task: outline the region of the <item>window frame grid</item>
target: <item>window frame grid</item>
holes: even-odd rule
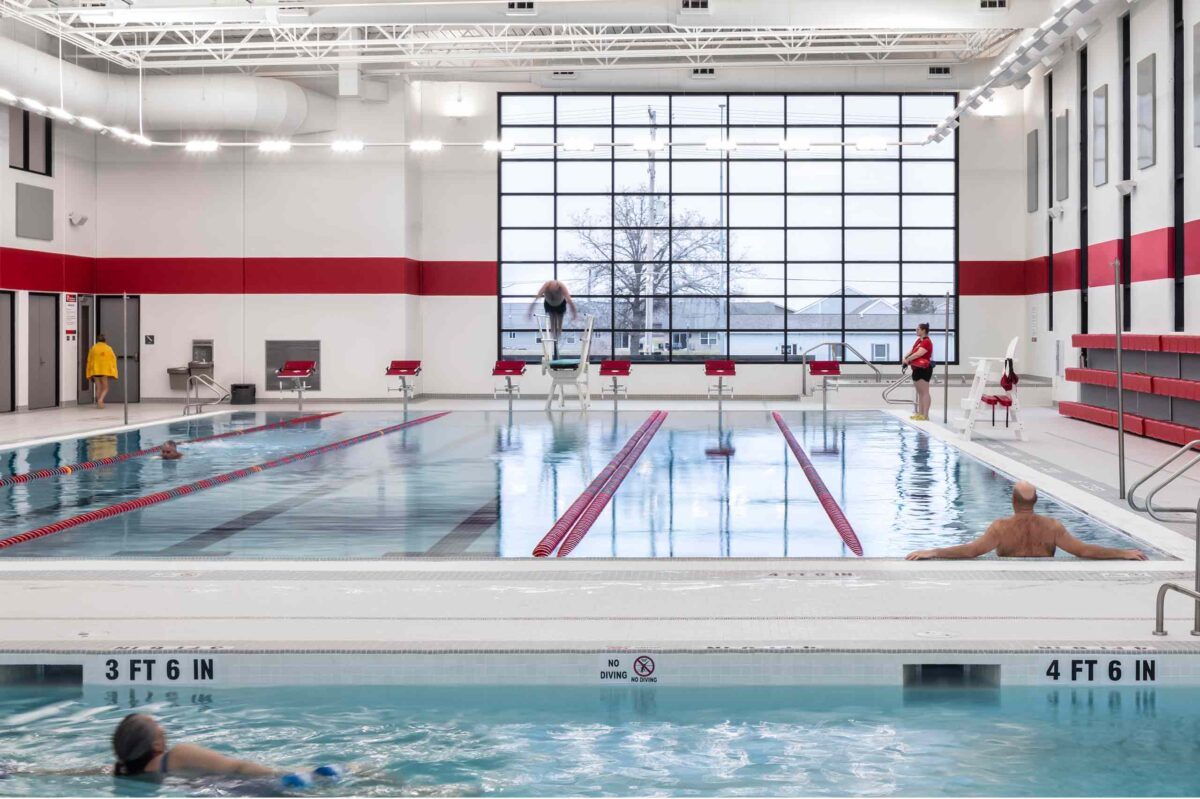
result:
[[[610,287],[608,295],[579,295],[578,299],[609,301],[609,326],[595,328],[597,335],[608,335],[612,352],[592,356],[592,361],[614,356],[618,337],[646,335],[665,339],[665,355],[633,353],[623,356],[642,363],[694,364],[706,358],[724,357],[747,363],[803,363],[802,353],[791,354],[789,339],[793,333],[828,333],[829,340],[853,344],[848,334],[896,333],[897,355],[889,363],[898,363],[905,349],[905,300],[918,296],[937,300],[945,295],[905,293],[904,230],[941,230],[951,232],[952,260],[916,260],[912,263],[950,265],[952,326],[948,329],[932,319],[930,334],[943,337],[943,347],[955,350],[949,364],[959,364],[959,149],[956,135],[951,156],[942,158],[905,158],[905,147],[898,145],[895,158],[847,156],[846,148],[840,147],[837,157],[782,152],[777,156],[735,156],[727,151],[704,157],[676,157],[670,147],[659,157],[620,157],[613,146],[601,155],[567,153],[556,147],[547,156],[515,157],[497,153],[498,173],[503,163],[550,163],[551,169],[552,220],[549,226],[505,225],[501,209],[504,196],[547,196],[545,191],[505,191],[502,174],[497,182],[498,235],[497,240],[497,357],[537,361],[537,356],[504,355],[504,336],[510,332],[534,332],[536,328],[504,328],[504,301],[530,296],[503,293],[504,265],[551,264],[556,279],[564,262],[559,257],[559,231],[580,229],[609,230],[610,255],[615,256],[615,231],[628,228],[616,224],[618,196],[665,196],[667,207],[665,225],[635,229],[660,231],[667,237],[666,294],[624,296],[616,291],[617,264],[634,263],[609,258]],[[609,129],[611,143],[621,142],[620,130],[646,130],[650,124],[616,123],[616,97],[645,96],[667,98],[667,122],[653,124],[673,142],[675,130],[702,129],[729,138],[732,130],[763,129],[789,134],[791,130],[838,128],[844,140],[847,128],[894,128],[902,140],[906,129],[932,128],[933,124],[904,122],[904,97],[945,96],[957,103],[957,92],[641,92],[570,93],[550,92],[501,92],[498,97],[497,138],[508,128],[551,128],[558,142],[560,129]],[[840,291],[827,294],[791,294],[788,290],[790,270],[795,266],[790,259],[787,231],[837,230],[841,232]],[[722,294],[674,295],[675,265],[674,254],[675,230],[722,230],[724,258],[703,263],[724,264],[725,278]],[[733,265],[742,262],[728,257],[731,232],[744,230],[783,231],[783,260],[744,260],[748,263],[781,266],[782,289],[776,294],[734,294],[731,290]],[[842,226],[789,227],[785,200],[790,196],[835,197],[841,199]],[[732,199],[739,196],[783,197],[784,224],[765,226],[732,226],[730,210]],[[559,224],[559,196],[606,196],[609,200],[609,225],[578,228]],[[846,324],[846,298],[896,299],[896,326],[848,331]],[[841,191],[790,192],[787,164],[791,162],[839,163]],[[896,294],[847,294],[847,264],[897,264]],[[897,197],[897,224],[859,227],[844,224],[847,197]],[[505,230],[551,230],[553,253],[550,260],[504,260],[502,235]],[[782,169],[782,191],[731,192],[729,166],[733,163],[775,163]],[[784,97],[783,122],[730,124],[728,110],[732,96],[764,96]],[[896,163],[897,185],[895,192],[846,192],[847,163]],[[723,304],[723,328],[675,328],[673,299],[709,297]],[[786,301],[793,298],[838,300],[840,311],[839,328],[792,327]],[[783,300],[782,325],[777,328],[732,328],[730,308],[733,300]],[[842,110],[840,123],[788,123],[787,98],[795,96],[838,96]],[[846,235],[865,230],[897,230],[896,259],[846,259]],[[724,224],[701,228],[676,227],[674,197],[720,197]],[[949,226],[904,226],[904,199],[909,196],[950,197],[954,216]],[[904,192],[904,163],[952,163],[953,185],[949,192]],[[667,325],[650,330],[617,326],[616,302],[646,296],[665,305]],[[558,163],[606,163],[610,164],[608,190],[561,191]],[[897,96],[897,116],[894,124],[844,121],[847,96]],[[674,123],[670,118],[676,96],[726,97],[720,124]],[[654,164],[665,168],[670,179],[667,191],[618,191],[616,167],[624,163]],[[609,98],[609,122],[558,123],[558,99],[577,94]],[[676,163],[720,163],[719,191],[676,191],[671,167]],[[551,96],[552,122],[504,123],[502,115],[506,96]],[[673,345],[676,332],[693,337],[712,332],[724,335],[724,354],[677,354]],[[732,355],[734,334],[777,334],[781,340],[778,354]],[[840,360],[855,363],[842,348]]]

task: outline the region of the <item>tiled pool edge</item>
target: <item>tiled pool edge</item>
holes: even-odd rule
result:
[[[241,688],[269,686],[377,685],[382,686],[452,686],[457,685],[663,687],[802,686],[903,686],[905,665],[999,665],[1000,685],[1121,688],[1200,686],[1200,640],[1161,645],[1078,645],[1046,644],[1008,649],[953,647],[891,649],[847,647],[702,649],[656,648],[353,650],[288,649],[270,650],[205,647],[130,647],[105,650],[0,650],[0,664],[81,665],[84,686],[126,686]]]

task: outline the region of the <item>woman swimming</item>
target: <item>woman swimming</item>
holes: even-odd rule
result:
[[[231,758],[196,744],[182,743],[168,747],[164,729],[153,717],[143,714],[130,714],[121,721],[113,734],[112,743],[116,759],[114,770],[115,776],[164,775],[174,772],[214,775],[236,775],[250,777],[278,777],[289,787],[306,787],[314,780],[301,772],[290,772],[246,760]],[[312,777],[336,779],[342,772],[335,766],[322,766],[312,771]]]

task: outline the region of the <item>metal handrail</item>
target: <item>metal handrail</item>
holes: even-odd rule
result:
[[[1166,636],[1167,634],[1164,628],[1165,599],[1168,592],[1173,591],[1180,593],[1193,599],[1196,606],[1194,624],[1191,634],[1195,636],[1200,636],[1200,591],[1193,591],[1174,583],[1165,583],[1159,587],[1156,602],[1156,624],[1153,634],[1157,636]]]
[[[1156,486],[1148,493],[1142,506],[1138,505],[1135,496],[1138,489],[1154,476],[1162,472],[1174,462],[1200,445],[1200,438],[1186,444],[1134,483],[1127,491],[1127,502],[1134,510],[1146,513],[1158,521],[1173,521],[1158,515],[1162,513],[1172,513],[1197,514],[1197,520],[1200,525],[1200,508],[1182,507],[1154,507],[1153,498],[1160,491],[1186,473],[1200,461],[1200,454],[1198,454],[1179,470]]]
[[[911,375],[906,372],[900,376],[900,378],[892,383],[884,389],[881,396],[886,403],[891,404],[913,404],[913,400],[908,400],[894,399],[889,396],[894,390],[898,388],[906,382],[910,380]]]
[[[847,343],[838,341],[830,341],[817,344],[802,353],[800,362],[807,367],[802,370],[802,387],[801,396],[808,396],[807,383],[808,367],[808,355],[816,350],[826,346],[830,347],[831,361],[835,348],[840,347],[844,350],[848,350],[860,358],[862,362],[873,370],[878,381],[882,383],[883,377],[881,370],[869,359],[865,358],[857,349]]]
[[[204,404],[219,404],[231,398],[230,390],[207,375],[192,375],[188,378],[186,387],[187,393],[187,399],[185,403],[184,415],[188,415],[191,408],[195,408],[197,413],[202,412]],[[201,386],[216,394],[216,399],[210,402],[201,400],[200,393]]]

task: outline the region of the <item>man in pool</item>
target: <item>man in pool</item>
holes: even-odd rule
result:
[[[537,299],[543,299],[543,307],[548,316],[550,331],[556,343],[560,338],[566,311],[570,307],[572,319],[577,318],[577,309],[566,285],[561,281],[552,279],[547,281],[542,285],[531,304],[529,311],[529,316],[533,315]]]
[[[180,460],[184,455],[177,449],[177,443],[173,440],[168,440],[161,445],[160,452],[160,457],[164,460]]]
[[[1107,559],[1146,560],[1147,556],[1139,550],[1110,548],[1086,543],[1072,536],[1059,521],[1034,513],[1034,507],[1038,498],[1036,488],[1028,482],[1017,482],[1012,491],[1013,516],[993,522],[983,536],[969,543],[936,549],[914,551],[906,556],[906,560],[939,559],[966,559],[978,557],[994,550],[1002,557],[1054,557],[1057,548],[1082,559]]]

